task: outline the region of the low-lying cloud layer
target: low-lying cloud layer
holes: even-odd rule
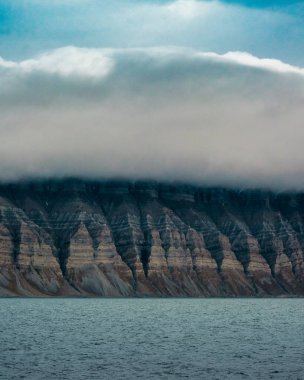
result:
[[[17,62],[0,59],[0,179],[4,181],[23,178],[75,176],[93,178],[120,178],[188,181],[205,185],[259,186],[277,189],[304,189],[303,121],[304,117],[304,69],[273,60],[256,58],[246,53],[235,52],[222,55],[191,50],[167,48],[114,50],[106,49],[85,49],[66,47],[49,52],[35,58]]]

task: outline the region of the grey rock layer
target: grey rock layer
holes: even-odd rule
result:
[[[178,185],[167,185],[145,182],[140,183],[116,182],[101,183],[76,180],[65,180],[0,185],[0,295],[7,296],[21,295],[28,296],[135,296],[259,296],[304,295],[304,193],[279,194],[263,191],[200,188]]]

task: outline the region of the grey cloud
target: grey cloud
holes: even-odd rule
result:
[[[116,50],[80,49],[69,47],[56,50],[30,60],[20,62],[0,61],[0,179],[5,181],[31,177],[50,177],[77,176],[93,178],[125,178],[138,179],[177,180],[209,185],[218,185],[304,189],[304,156],[302,152],[303,131],[304,70],[275,60],[261,60],[243,53],[230,53],[223,56],[182,49],[144,49]]]

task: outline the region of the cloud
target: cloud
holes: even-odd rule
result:
[[[220,60],[225,60],[228,62],[237,63],[241,65],[270,70],[271,71],[283,73],[296,73],[304,76],[304,69],[299,67],[294,66],[275,59],[261,59],[254,56],[248,53],[244,52],[230,52],[225,54],[220,55],[215,53],[202,53],[202,56],[216,58]]]
[[[35,73],[44,73],[51,76],[52,74],[65,77],[72,77],[74,76],[79,78],[83,77],[87,79],[94,78],[100,78],[108,74],[111,69],[112,61],[98,50],[78,49],[69,46],[68,48],[58,49],[40,56],[34,59],[30,59],[19,62],[20,63],[0,59],[0,67],[7,68],[16,69],[18,73],[28,74]]]
[[[72,46],[51,51],[33,58],[21,61],[0,60],[0,181],[17,180],[22,178],[75,176],[89,178],[119,178],[190,182],[206,185],[223,185],[241,187],[270,187],[276,189],[304,189],[304,157],[302,153],[303,131],[304,70],[276,60],[256,58],[246,53],[232,52],[222,55],[178,48],[116,49],[83,49]]]

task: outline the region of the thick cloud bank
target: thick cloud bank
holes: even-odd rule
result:
[[[114,50],[67,47],[49,52],[32,59],[16,62],[0,59],[0,179],[4,181],[23,178],[72,176],[92,178],[120,178],[188,181],[205,185],[259,186],[277,189],[304,189],[304,155],[303,151],[304,131],[304,69],[292,66],[276,60],[256,58],[246,53],[232,52],[222,55],[188,50],[168,48]]]

